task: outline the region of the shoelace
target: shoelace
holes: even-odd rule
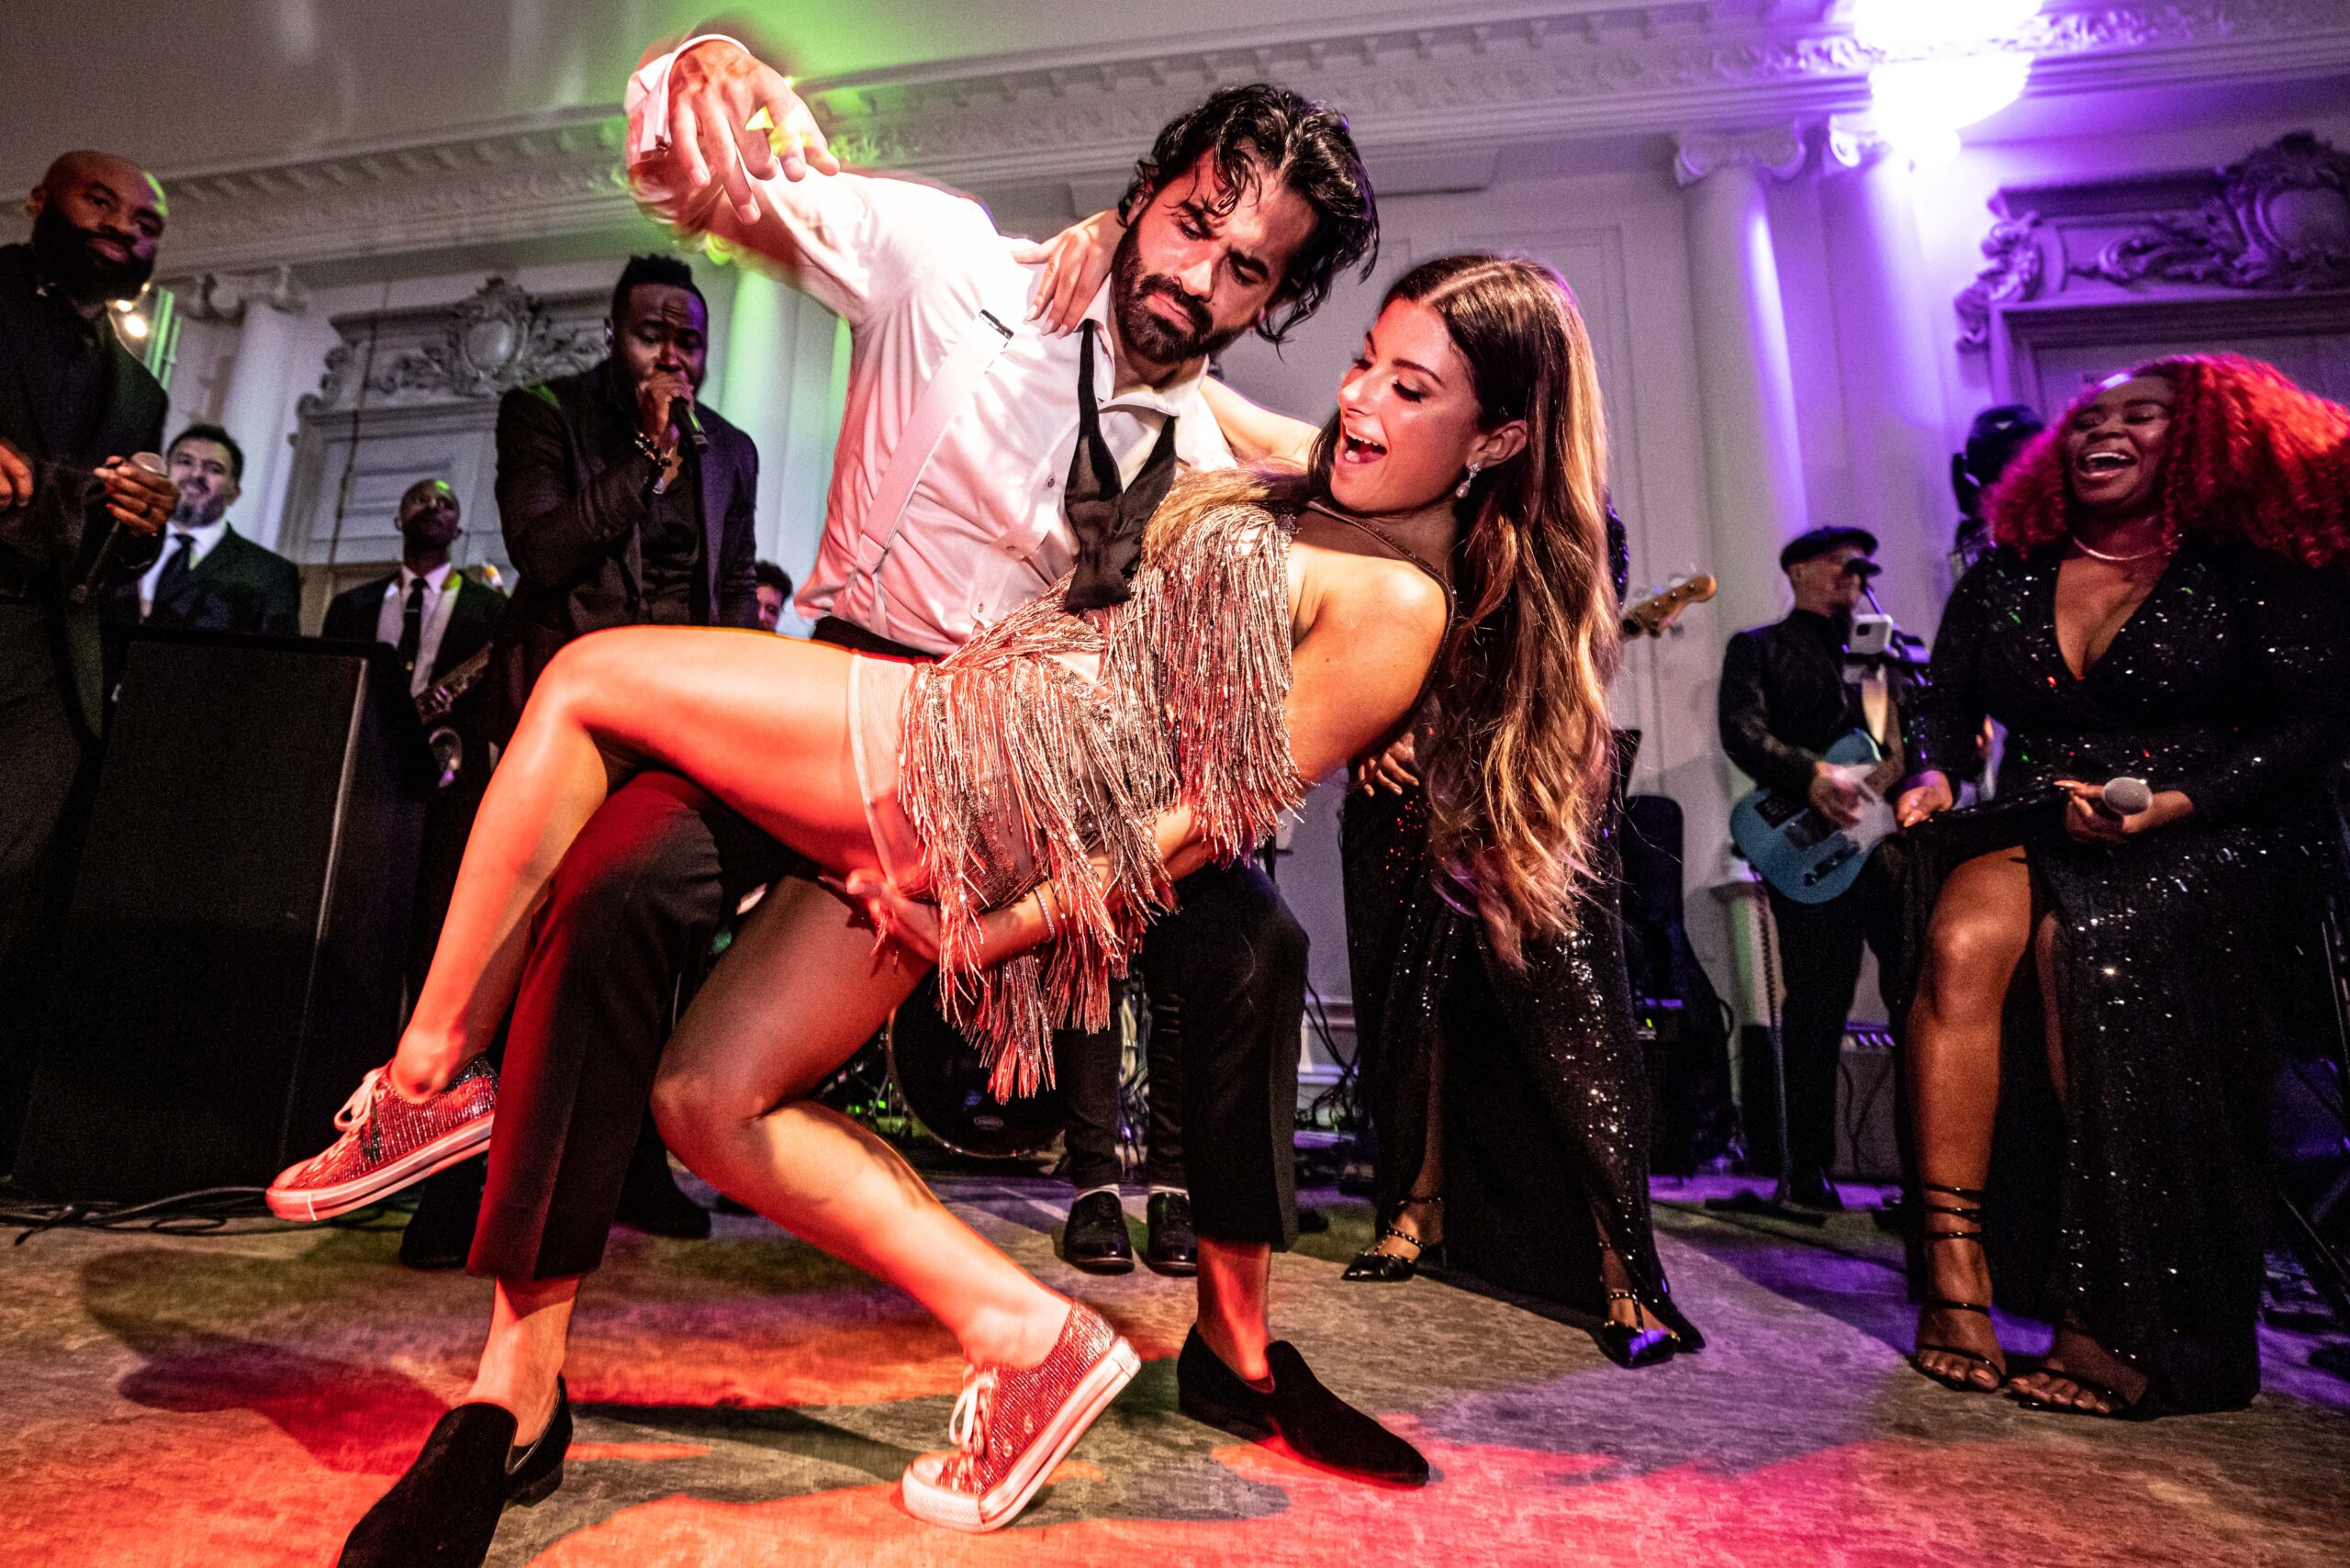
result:
[[[379,1087],[385,1078],[385,1069],[370,1069],[358,1086],[335,1115],[334,1126],[347,1133],[361,1129],[371,1120]]]
[[[958,1464],[963,1475],[976,1482],[979,1464],[984,1456],[998,1381],[996,1370],[967,1365],[962,1387],[950,1417],[949,1435],[960,1450]]]

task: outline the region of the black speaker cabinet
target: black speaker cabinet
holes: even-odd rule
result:
[[[139,1200],[213,1185],[263,1185],[285,1165],[330,1141],[332,1114],[366,1070],[389,1058],[402,1017],[404,961],[431,772],[422,734],[391,651],[289,639],[243,639],[197,633],[140,633],[125,650],[120,689],[68,916],[63,960],[16,1172],[19,1184],[48,1198]]]

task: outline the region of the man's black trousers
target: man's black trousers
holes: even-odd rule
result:
[[[1897,904],[1882,866],[1874,858],[1852,887],[1834,900],[1815,906],[1798,903],[1771,890],[1770,898],[1785,993],[1780,1025],[1788,1127],[1787,1172],[1831,1171],[1836,1161],[1835,1120],[1842,1039],[1857,987],[1864,945],[1876,954],[1883,970],[1897,935]],[[1749,1106],[1750,1127],[1758,1113]]]
[[[599,1265],[677,1003],[721,928],[748,891],[804,863],[694,784],[672,774],[642,773],[610,797],[567,851],[541,909],[508,1037],[487,1183],[468,1269],[477,1275],[546,1279],[588,1272]],[[1140,961],[1163,1047],[1180,1054],[1188,1183],[1198,1234],[1212,1240],[1285,1246],[1294,1238],[1292,1143],[1307,938],[1261,869],[1246,863],[1196,873],[1180,884],[1181,906],[1151,927]]]

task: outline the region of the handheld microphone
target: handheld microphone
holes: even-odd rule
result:
[[[69,593],[69,602],[78,605],[86,603],[110,575],[114,558],[126,526],[118,520],[112,521],[107,534],[93,558],[90,571]],[[132,465],[147,473],[161,477],[168,477],[168,468],[162,455],[150,452],[140,452],[130,458]]]
[[[698,451],[708,448],[709,441],[700,425],[694,402],[688,400],[678,400],[671,404],[676,416],[685,433]]]
[[[2110,779],[2100,788],[2100,808],[2110,815],[2125,818],[2139,814],[2152,808],[2153,793],[2150,785],[2143,779],[2127,776],[2121,776]]]

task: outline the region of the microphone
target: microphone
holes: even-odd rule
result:
[[[111,572],[113,561],[126,526],[115,520],[93,558],[89,573],[68,593],[69,602],[77,605],[87,603]],[[140,452],[129,459],[132,465],[157,477],[168,477],[168,469],[162,456],[151,452]]]
[[[2146,780],[2128,776],[2120,776],[2110,779],[2100,788],[2100,809],[2113,816],[2124,818],[2139,814],[2150,809],[2154,793]]]
[[[708,448],[709,440],[702,429],[693,401],[681,399],[672,402],[673,411],[683,431],[698,451]]]

